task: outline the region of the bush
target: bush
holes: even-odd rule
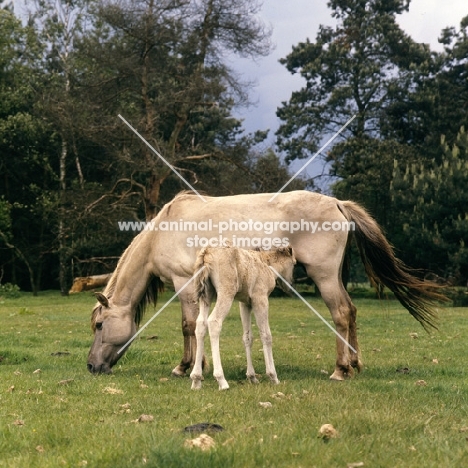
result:
[[[10,283],[6,283],[4,284],[0,284],[0,297],[7,298],[16,298],[20,297],[20,288],[16,285]]]

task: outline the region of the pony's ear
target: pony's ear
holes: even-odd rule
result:
[[[107,297],[103,294],[99,292],[96,292],[95,295],[98,301],[99,302],[105,307],[109,307],[109,302]]]

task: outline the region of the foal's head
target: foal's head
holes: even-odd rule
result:
[[[269,251],[266,251],[264,255],[268,265],[272,266],[290,285],[293,281],[293,272],[296,261],[293,250],[291,246],[287,246],[273,249]],[[282,283],[281,279],[278,283]]]

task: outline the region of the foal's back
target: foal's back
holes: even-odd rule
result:
[[[265,262],[261,252],[257,251],[246,250],[234,247],[212,248],[209,247],[202,250],[199,255],[203,255],[203,266],[205,266],[210,281],[218,296],[223,295],[229,296],[245,302],[254,295],[259,289],[269,294],[273,290],[275,283],[275,279],[274,274]]]

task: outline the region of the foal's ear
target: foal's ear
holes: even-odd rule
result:
[[[289,243],[287,246],[279,248],[278,250],[281,252],[292,256],[293,254],[293,250],[291,245]]]
[[[288,254],[293,259],[294,263],[295,264],[296,264],[296,260],[293,249],[291,245],[289,245],[286,247]]]
[[[98,301],[99,302],[105,307],[109,307],[109,302],[107,297],[103,294],[99,292],[96,292],[95,295]]]

